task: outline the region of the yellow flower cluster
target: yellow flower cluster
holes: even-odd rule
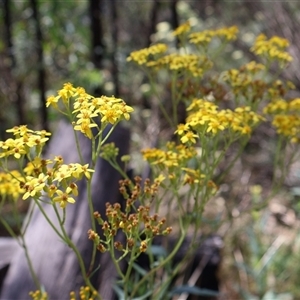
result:
[[[23,195],[25,191],[21,188],[20,183],[23,177],[18,171],[14,170],[15,171],[11,171],[11,173],[0,173],[0,195],[2,198],[2,200],[7,199],[15,201],[19,199],[21,195]]]
[[[206,177],[205,175],[200,172],[200,170],[196,170],[189,168],[183,168],[181,169],[185,172],[184,179],[184,184],[187,184],[191,185],[196,184],[201,184],[203,179]]]
[[[282,80],[277,80],[273,82],[272,82],[271,86],[268,90],[268,95],[270,99],[278,99],[284,97],[290,90],[294,90],[296,88],[294,84],[293,83],[289,81],[285,82],[280,81]]]
[[[255,53],[256,55],[264,57],[269,60],[272,61],[277,60],[279,61],[281,66],[283,66],[292,61],[292,57],[289,53],[285,51],[289,44],[288,40],[275,36],[269,39],[263,34],[260,34],[256,39],[255,43],[251,49],[251,51]]]
[[[259,63],[253,61],[240,67],[240,69],[231,69],[223,73],[221,77],[223,80],[229,84],[232,92],[235,96],[242,95],[249,100],[255,101],[261,99],[267,91],[267,84],[263,80],[259,79],[259,74],[260,76],[261,71],[265,70],[265,66]]]
[[[27,154],[30,155],[30,152],[38,156],[40,155],[45,144],[49,139],[50,133],[44,130],[40,131],[35,131],[28,129],[26,125],[16,126],[13,128],[6,131],[14,134],[14,139],[10,138],[4,141],[0,141],[0,158],[12,156],[17,159],[19,159]]]
[[[197,155],[196,150],[192,147],[186,147],[183,145],[176,145],[172,142],[167,142],[167,149],[165,150],[155,148],[142,150],[143,158],[147,161],[152,165],[156,165],[162,170],[168,170],[172,172],[179,167],[186,167],[186,165],[189,160]]]
[[[31,300],[48,300],[48,294],[46,292],[42,292],[39,290],[35,290],[37,291],[32,292],[34,291],[29,292],[29,296],[33,299]]]
[[[23,187],[26,192],[23,196],[24,200],[30,197],[35,197],[40,198],[42,191],[46,192],[49,197],[54,202],[58,202],[61,208],[65,208],[68,203],[75,203],[75,199],[71,196],[78,196],[78,190],[77,186],[75,182],[81,179],[84,175],[87,179],[91,179],[91,174],[89,174],[94,172],[94,170],[88,168],[88,164],[84,165],[77,163],[67,164],[69,165],[63,164],[62,157],[55,157],[55,163],[53,168],[43,168],[43,172],[37,176],[26,176],[26,180]],[[39,168],[38,164],[35,168]]]
[[[111,124],[115,124],[124,119],[129,120],[131,111],[133,113],[133,108],[127,105],[123,100],[119,98],[103,96],[99,97],[94,97],[86,93],[84,89],[80,87],[74,88],[71,83],[66,83],[61,90],[58,91],[58,96],[50,96],[47,100],[47,106],[51,105],[55,108],[58,108],[58,102],[60,98],[67,109],[71,106],[71,99],[74,101],[72,113],[78,121],[73,121],[74,130],[80,131],[92,140],[93,137],[92,130],[93,126],[98,128],[97,121],[102,123],[102,127],[109,123]]]
[[[25,200],[31,197],[37,200],[45,193],[54,202],[58,202],[61,208],[65,208],[68,203],[75,203],[75,199],[72,197],[78,195],[78,189],[76,183],[79,180],[84,176],[89,180],[91,177],[91,173],[95,171],[88,168],[88,164],[84,165],[76,163],[65,165],[63,161],[62,157],[55,157],[54,161],[37,158],[27,164],[23,171],[24,175],[22,175],[16,171],[12,171],[8,173],[0,173],[0,194],[4,199],[8,197],[14,200],[18,199],[22,194],[22,199]],[[46,166],[50,164],[54,164],[52,168]]]
[[[189,141],[195,144],[196,140],[189,138],[191,136],[191,132],[194,132],[194,138],[198,137],[198,134],[210,134],[215,135],[226,129],[230,130],[241,135],[248,135],[252,132],[252,128],[264,119],[249,108],[251,107],[238,107],[233,111],[229,109],[222,110],[218,110],[218,106],[211,102],[201,99],[194,99],[191,105],[187,109],[189,112],[189,116],[187,117],[186,124],[179,124],[178,128],[176,132],[181,138],[182,143]]]
[[[173,35],[176,36],[180,36],[184,34],[185,34],[190,31],[191,27],[190,22],[188,21],[182,24],[173,31]]]
[[[300,143],[300,98],[297,98],[290,101],[287,101],[283,99],[278,99],[273,101],[267,105],[264,109],[264,113],[267,114],[273,115],[273,119],[272,124],[276,129],[278,134],[284,135],[285,137],[289,138],[291,142],[296,143]]]
[[[166,52],[168,47],[167,46],[166,44],[161,43],[150,46],[149,48],[145,48],[137,51],[133,51],[127,59],[127,61],[133,61],[140,65],[144,65],[145,64],[150,60],[152,56]]]
[[[237,37],[238,29],[235,25],[231,27],[226,27],[215,30],[205,30],[200,32],[192,33],[189,35],[190,41],[190,43],[198,45],[208,45],[214,37],[225,38],[225,40],[230,41],[235,40]]]
[[[191,54],[181,54],[173,53],[162,57],[154,61],[147,62],[147,66],[158,70],[165,67],[172,71],[176,71],[176,72],[188,70],[191,73],[193,77],[202,77],[205,71],[209,70],[213,64],[206,56]]]
[[[83,287],[84,286],[80,287],[79,296],[79,300],[93,300],[98,298],[99,296],[96,290],[91,290],[91,288],[87,286]],[[70,291],[70,300],[76,300],[76,294],[73,290],[71,293]]]

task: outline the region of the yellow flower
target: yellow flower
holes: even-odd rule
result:
[[[59,97],[56,97],[52,95],[48,97],[46,101],[46,107],[53,106],[55,108],[57,108],[58,107],[57,102],[58,104]]]
[[[214,32],[210,30],[203,30],[205,31],[195,33],[191,33],[189,36],[190,39],[190,43],[198,45],[200,44],[203,45],[207,45],[211,42],[213,35],[214,37]]]
[[[207,132],[211,132],[210,131],[214,134],[215,134],[219,131],[222,131],[226,128],[216,119],[211,119],[209,123],[208,124]]]
[[[102,123],[108,122],[109,123],[114,124],[118,121],[119,121],[120,116],[116,110],[112,108],[104,111],[102,111],[103,116],[101,120]]]
[[[9,173],[0,173],[0,196],[4,199],[10,198],[14,201],[18,200],[21,195],[25,193],[24,189],[19,184],[25,180],[18,170],[14,170]]]
[[[178,126],[177,124],[177,129],[174,133],[179,135],[183,135],[185,132],[189,130],[189,126],[186,124],[179,124]]]
[[[275,36],[271,38],[268,40],[266,36],[264,34],[260,34],[256,39],[256,40],[253,46],[250,50],[256,54],[257,55],[262,56],[272,61],[277,60],[279,61],[281,67],[292,61],[292,56],[287,52],[284,50],[289,46],[289,42],[286,39]]]
[[[159,184],[167,178],[163,175],[161,173],[159,176],[154,179],[154,182]]]
[[[30,197],[34,197],[39,198],[41,195],[42,190],[43,190],[46,185],[46,182],[49,176],[42,173],[37,177],[27,176],[26,177],[26,181],[23,187],[26,192],[25,193],[22,198],[24,200],[25,200]]]
[[[19,126],[14,126],[13,128],[5,130],[7,131],[5,132],[14,133],[12,134],[18,136],[16,137],[24,136],[28,134],[34,133],[34,131],[30,129],[27,128],[27,125],[21,125]]]
[[[179,36],[184,34],[190,31],[191,27],[191,25],[189,21],[186,22],[182,24],[173,31],[173,35],[175,36]]]
[[[69,202],[70,203],[72,204],[75,203],[75,199],[69,196],[69,194],[60,190],[56,190],[56,192],[57,196],[53,198],[54,203],[55,202],[59,202],[59,204],[61,208],[65,208]]]
[[[73,182],[71,182],[67,188],[66,191],[67,195],[68,194],[72,193],[74,196],[78,196],[78,186]]]
[[[183,184],[191,184],[189,185],[196,183],[200,183],[202,179],[206,178],[204,177],[206,176],[199,171],[200,170],[196,170],[189,168],[182,168],[182,170],[186,172],[183,179]]]
[[[32,152],[32,151],[35,146],[35,155],[39,156],[41,152],[44,145],[49,138],[45,136],[52,135],[45,131],[34,131],[29,129],[25,125],[21,126],[16,126],[12,129],[8,129],[7,132],[14,133],[15,139],[10,138],[5,141],[0,141],[0,158],[3,157],[13,156],[17,159],[19,159],[23,156],[27,154]]]
[[[196,143],[196,138],[198,138],[198,135],[193,133],[192,131],[187,131],[189,132],[185,132],[185,134],[180,138],[182,139],[180,139],[183,144],[190,142],[194,144]]]
[[[26,175],[36,175],[42,173],[43,170],[46,166],[47,165],[52,163],[52,161],[48,159],[43,159],[39,157],[35,157],[34,160],[30,161],[27,165],[23,170]]]
[[[53,181],[56,181],[61,182],[61,181],[69,178],[72,177],[72,164],[68,165],[63,164],[59,166],[58,167],[55,171],[53,179]]]
[[[82,176],[83,175],[88,179],[92,178],[91,177],[90,173],[92,173],[96,171],[87,167],[89,166],[88,164],[82,165],[78,163],[74,163],[76,164],[72,164],[72,176],[78,179],[79,177],[79,180]]]
[[[221,37],[226,37],[224,38],[228,41],[235,40],[237,38],[237,34],[239,30],[238,30],[237,26],[232,26],[230,27],[226,27],[218,29],[215,31],[215,35]]]
[[[77,125],[73,126],[74,130],[79,131],[80,131],[86,136],[90,139],[94,138],[93,137],[93,134],[91,128],[97,127],[99,126],[95,123],[90,123],[92,122],[88,119],[81,119],[77,121]]]
[[[160,43],[159,44],[153,45],[148,48],[146,48],[136,51],[132,52],[128,58],[127,57],[127,61],[133,61],[140,65],[146,64],[149,59],[151,55],[156,55],[162,53],[164,53],[167,49],[167,45]]]
[[[187,71],[191,73],[195,77],[201,77],[205,71],[210,69],[214,65],[207,57],[202,55],[188,54],[182,54],[172,53],[172,54],[164,56],[159,59],[155,61],[151,61],[147,63],[147,66],[158,70],[164,67],[174,72],[178,72]]]

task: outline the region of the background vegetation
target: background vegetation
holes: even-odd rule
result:
[[[170,31],[188,19],[198,30],[236,25],[240,28],[240,38],[220,53],[215,64],[223,69],[237,67],[254,57],[249,50],[259,32],[265,33],[269,37],[276,35],[287,38],[291,44],[289,51],[295,60],[283,73],[280,79],[290,80],[297,86],[293,96],[298,96],[300,72],[298,67],[300,54],[299,24],[300,20],[300,4],[296,2],[257,2],[211,0],[199,1],[126,1],[109,0],[71,1],[17,1],[1,0],[0,5],[0,121],[1,139],[5,139],[5,129],[17,124],[27,124],[38,129],[55,129],[56,114],[45,110],[46,95],[53,94],[65,82],[70,81],[76,85],[84,86],[89,93],[112,95],[123,98],[129,104],[135,107],[136,111],[132,125],[132,166],[137,173],[143,173],[144,167],[138,151],[146,146],[154,146],[161,136],[169,136],[167,125],[156,121],[160,116],[149,94],[149,85],[144,74],[126,60],[130,52],[148,46],[159,39],[168,41],[173,38]],[[300,289],[298,284],[300,243],[299,237],[299,163],[294,163],[281,191],[260,211],[249,210],[250,199],[259,199],[270,188],[272,173],[270,166],[271,157],[266,157],[264,149],[272,149],[275,133],[263,129],[256,133],[249,144],[246,152],[222,185],[220,197],[208,205],[206,213],[209,220],[226,215],[228,220],[216,231],[224,240],[222,265],[219,274],[221,281],[221,291],[226,299],[238,299],[242,297],[249,299],[296,299],[300,297]],[[202,230],[208,234],[214,232],[213,221]],[[241,179],[233,182],[232,177]]]

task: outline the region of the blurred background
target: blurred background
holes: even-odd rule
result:
[[[45,98],[62,86],[64,82],[70,81],[75,85],[84,86],[89,93],[113,94],[123,98],[132,105],[142,104],[144,95],[147,90],[145,83],[145,75],[132,64],[125,61],[131,51],[146,47],[157,40],[172,40],[171,31],[186,20],[190,20],[193,26],[200,30],[236,25],[240,28],[240,39],[220,55],[218,63],[222,68],[237,66],[254,57],[249,50],[256,36],[262,32],[268,36],[277,35],[287,38],[291,44],[290,51],[294,58],[294,62],[284,76],[291,80],[299,87],[300,72],[298,67],[299,63],[300,41],[299,34],[300,4],[294,1],[277,1],[273,3],[262,1],[227,1],[223,0],[183,1],[174,0],[166,1],[155,0],[141,1],[94,0],[86,1],[43,1],[33,0],[23,1],[1,0],[0,5],[0,73],[0,117],[2,136],[4,128],[17,124],[29,124],[45,128],[53,116],[45,111]]]
[[[258,34],[263,33],[269,37],[277,35],[288,39],[291,45],[288,50],[295,60],[279,77],[283,80],[291,80],[296,86],[296,95],[300,88],[300,70],[299,66],[300,50],[300,1],[248,1],[204,0],[200,1],[158,0],[134,0],[47,1],[31,0],[24,1],[0,0],[0,139],[6,139],[6,129],[18,124],[26,124],[36,129],[53,129],[59,117],[45,106],[46,97],[56,92],[66,81],[84,87],[88,93],[95,95],[114,95],[123,99],[136,110],[132,124],[133,166],[138,172],[142,171],[138,150],[153,143],[151,134],[158,131],[151,127],[151,99],[146,75],[133,64],[125,61],[131,51],[146,47],[157,41],[175,42],[171,31],[187,19],[198,30],[236,25],[240,30],[239,39],[224,49],[215,63],[221,70],[237,67],[255,58],[249,50]],[[299,299],[300,249],[299,223],[300,175],[299,165],[295,164],[283,187],[269,204],[260,211],[247,210],[242,218],[238,218],[249,202],[249,197],[263,197],[262,189],[269,189],[271,173],[270,157],[266,157],[265,149],[272,149],[273,132],[264,132],[255,136],[235,172],[241,180],[232,182],[230,177],[224,183],[221,196],[211,203],[212,209],[226,215],[226,221],[215,227],[209,224],[207,232],[217,230],[224,240],[223,259],[218,274],[224,299]]]

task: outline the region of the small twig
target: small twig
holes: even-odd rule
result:
[[[195,285],[202,273],[209,260],[209,255],[204,255],[200,262],[192,274],[187,283],[188,286],[195,286]],[[186,299],[190,296],[189,295],[188,293],[182,293],[178,298],[178,300],[188,300]]]

